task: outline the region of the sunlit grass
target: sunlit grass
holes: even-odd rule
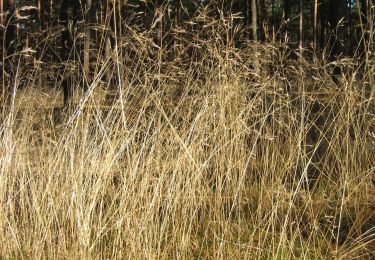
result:
[[[38,79],[44,77],[43,70],[28,74],[27,70],[20,71],[18,83],[30,75],[35,78],[21,87],[10,84],[14,92],[9,106],[3,106],[0,149],[0,251],[2,257],[115,258],[168,258],[327,259],[337,258],[348,259],[359,256],[374,257],[375,243],[374,185],[375,125],[372,81],[375,68],[371,64],[362,78],[357,74],[359,66],[355,60],[340,60],[333,64],[312,59],[302,60],[286,59],[280,46],[272,45],[235,49],[221,45],[220,41],[203,43],[200,59],[188,64],[182,48],[173,57],[145,64],[143,50],[150,48],[146,40],[143,45],[137,45],[139,61],[129,67],[123,66],[108,90],[99,70],[85,97],[76,81],[77,92],[69,108],[62,108],[62,95],[57,88],[39,87]],[[333,79],[329,69],[334,65],[343,68],[343,74]],[[255,48],[258,52],[259,71],[253,68]],[[117,92],[121,81],[121,96],[107,94]]]

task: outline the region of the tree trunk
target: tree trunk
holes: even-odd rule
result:
[[[287,32],[287,27],[288,29],[287,22],[289,18],[289,0],[284,0],[284,12],[285,28],[285,32]]]
[[[252,0],[251,5],[252,21],[252,37],[253,41],[258,41],[257,34],[257,7],[256,0]]]
[[[8,56],[13,54],[15,49],[15,45],[14,41],[15,41],[16,28],[14,16],[15,14],[15,0],[9,0],[8,3],[8,7],[9,13],[7,17],[6,27],[7,25],[6,31],[5,42],[6,52]]]
[[[68,0],[63,0],[61,4],[60,12],[59,17],[60,15],[60,22],[63,27],[64,27],[61,37],[61,50],[60,57],[63,62],[65,62],[68,60],[69,56],[68,52],[69,52],[70,39],[69,35],[68,22],[68,12],[70,1]],[[67,79],[64,74],[62,83],[63,87],[63,98],[64,106],[66,106],[71,93],[70,90],[70,83],[68,79]]]
[[[159,5],[156,11],[155,16],[155,21],[157,24],[157,32],[156,41],[159,47],[162,48],[163,46],[163,11],[163,7],[160,5]]]
[[[114,31],[115,27],[114,8],[115,7],[112,2],[113,1],[108,1],[105,3],[104,16],[104,21],[106,21],[106,31],[104,40],[105,42],[104,50],[106,59],[110,59],[109,63],[110,65],[113,61],[113,51],[115,46],[114,41]],[[111,68],[107,70],[106,77],[106,81],[109,85],[110,87],[111,83],[113,74],[113,69]]]
[[[52,18],[53,16],[53,12],[54,0],[50,0],[49,2],[50,2],[49,8],[48,12],[49,10],[49,17]]]
[[[0,0],[0,25],[4,25],[4,5],[3,0]]]
[[[313,30],[313,34],[314,40],[313,38],[314,43],[313,41],[313,45],[315,52],[317,49],[317,25],[318,9],[318,0],[314,0],[314,19]]]
[[[335,0],[330,0],[328,13],[329,13],[328,20],[330,27],[331,28],[329,28],[331,32],[335,30],[337,30],[333,33],[330,33],[331,35],[329,39],[329,51],[330,49],[329,55],[330,53],[329,58],[330,60],[334,60],[336,55],[341,52],[341,48],[337,38],[338,32],[338,28],[337,28],[339,20],[341,19],[341,15],[339,7],[339,2],[341,1]]]
[[[256,45],[258,41],[257,34],[257,7],[256,0],[252,0],[251,4],[252,18],[252,38]],[[257,50],[257,45],[256,46],[255,44],[254,53],[254,66],[255,74],[259,76],[260,69]]]
[[[85,13],[85,30],[84,51],[84,60],[83,62],[84,66],[83,70],[84,70],[84,85],[86,88],[90,81],[89,82],[90,66],[90,52],[91,36],[91,32],[90,28],[92,20],[92,1],[90,0],[86,0]]]
[[[228,23],[229,21],[227,32],[227,37],[226,42],[227,40],[227,45],[228,47],[232,45],[233,43],[234,36],[234,32],[233,25],[234,25],[233,20],[232,9],[233,5],[232,1],[227,1],[226,8],[227,12],[226,16],[228,17]]]
[[[271,19],[272,33],[274,34],[275,29],[276,25],[275,16],[275,0],[272,0],[271,5],[272,5],[271,8]]]
[[[353,0],[347,0],[347,14],[348,18],[347,33],[347,39],[349,39],[349,40],[346,44],[346,53],[347,55],[351,55],[352,41],[352,14],[351,1]]]
[[[359,55],[361,58],[363,62],[362,69],[363,71],[366,70],[367,64],[369,60],[368,53],[368,43],[369,43],[367,27],[368,11],[367,0],[361,0],[360,5],[361,8],[359,17],[360,17],[361,37],[358,37],[362,40],[360,40],[359,49]],[[357,5],[359,4],[359,0],[357,0]]]
[[[176,11],[176,25],[180,26],[182,22],[182,1],[180,0],[177,2]]]
[[[253,1],[251,0],[245,0],[244,5],[244,20],[246,31],[246,35],[248,39],[251,39],[251,34],[250,30],[251,20],[250,21],[251,14],[250,10],[251,11],[250,7],[251,5],[250,1]]]
[[[76,25],[78,19],[78,15],[79,9],[78,1],[72,0],[63,0],[61,4],[60,11],[60,23],[64,28],[61,37],[61,59],[64,63],[69,61],[73,46],[73,37],[71,29],[73,29]],[[63,75],[63,84],[64,106],[67,106],[69,100],[73,94],[72,76],[69,68],[66,74],[67,75]],[[69,17],[69,13],[71,13],[73,17]],[[70,25],[72,28],[69,28]]]
[[[301,59],[303,55],[303,11],[304,5],[303,0],[300,0],[299,3],[300,12],[299,19],[299,48]]]
[[[176,12],[175,21],[175,25],[178,29],[181,26],[182,22],[182,4],[181,0],[177,1]],[[179,38],[180,36],[179,32],[176,32],[174,36],[174,45],[178,47],[180,46],[180,42]]]
[[[262,41],[266,41],[268,36],[268,29],[269,31],[268,25],[269,21],[268,20],[268,14],[267,7],[268,9],[268,4],[266,0],[262,0],[261,3],[261,20],[262,18],[260,25],[261,23],[262,29]]]
[[[38,20],[40,28],[44,29],[45,27],[45,7],[46,1],[40,0],[37,1],[38,16]]]
[[[327,19],[326,15],[327,9],[323,7],[325,6],[322,4],[320,5],[318,5],[318,36],[319,46],[320,50],[324,50],[326,46],[326,35]]]
[[[367,21],[367,0],[361,0],[361,6],[362,20],[364,25],[366,25]]]

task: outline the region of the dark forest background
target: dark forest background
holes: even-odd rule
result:
[[[312,1],[300,0],[242,0],[222,1],[194,0],[190,1],[176,0],[140,0],[118,1],[66,0],[32,1],[0,0],[1,26],[0,37],[3,72],[2,76],[3,90],[6,89],[6,78],[14,72],[16,59],[27,56],[33,67],[62,75],[65,103],[69,100],[70,88],[66,79],[66,65],[74,60],[73,71],[83,70],[81,81],[90,81],[99,68],[100,61],[104,61],[103,57],[109,57],[116,54],[123,66],[130,66],[139,54],[135,35],[150,43],[146,56],[142,62],[147,64],[147,59],[154,60],[163,48],[163,59],[174,59],[176,52],[183,49],[186,60],[199,59],[200,54],[205,51],[201,43],[215,39],[211,29],[216,28],[223,46],[240,49],[248,47],[248,40],[263,43],[286,43],[293,52],[289,52],[290,58],[295,58],[299,55],[305,58],[318,57],[331,61],[348,56],[368,60],[372,46],[369,41],[373,36],[367,28],[373,24],[373,0],[316,0]],[[111,76],[106,73],[106,78],[109,82]],[[337,74],[341,70],[333,70]]]

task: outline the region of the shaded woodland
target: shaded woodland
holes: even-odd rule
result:
[[[80,82],[85,89],[108,57],[117,57],[121,68],[132,66],[138,53],[135,35],[141,36],[151,43],[142,63],[147,64],[147,59],[156,61],[161,52],[164,60],[173,59],[182,48],[186,51],[185,59],[190,60],[199,59],[199,54],[205,51],[199,43],[211,40],[214,36],[209,29],[219,26],[224,46],[240,49],[248,48],[245,42],[249,40],[261,43],[286,43],[290,49],[287,54],[293,59],[298,55],[307,59],[315,57],[330,61],[346,57],[357,57],[365,62],[373,58],[372,30],[370,34],[369,26],[373,26],[374,18],[373,2],[368,0],[317,0],[313,1],[299,0],[260,0],[243,0],[219,1],[198,0],[190,1],[174,0],[164,1],[160,0],[98,1],[50,0],[52,1],[2,0],[0,4],[1,24],[2,86],[4,100],[7,90],[6,81],[15,71],[17,60],[26,57],[35,69],[49,70],[54,76],[59,75],[60,81],[51,84],[62,85],[64,92],[64,103],[67,103],[70,95],[72,80]],[[107,82],[111,81],[113,67],[104,77]],[[105,64],[109,66],[114,65],[113,59]],[[336,69],[333,74],[340,73],[340,69]],[[76,74],[75,79],[71,79],[71,74]]]

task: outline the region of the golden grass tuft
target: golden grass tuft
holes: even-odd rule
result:
[[[62,109],[62,94],[55,88],[38,88],[31,79],[21,90],[14,87],[14,105],[4,106],[0,128],[0,251],[3,258],[161,258],[334,259],[350,259],[356,257],[375,257],[375,191],[374,186],[375,156],[374,81],[374,65],[369,63],[364,73],[355,59],[344,59],[329,63],[312,57],[301,60],[288,59],[285,55],[286,46],[269,45],[254,47],[254,42],[241,50],[221,45],[220,41],[201,42],[197,60],[186,60],[188,50],[179,49],[170,60],[168,53],[159,56],[159,60],[145,63],[142,51],[152,47],[137,46],[139,63],[119,68],[122,94],[108,96],[101,80],[94,80],[86,94],[78,94],[69,108]],[[342,67],[342,74],[334,78],[330,72],[332,66]],[[118,80],[112,82],[112,93],[119,87]],[[260,71],[253,67],[254,59],[258,59]],[[31,77],[39,78],[43,72],[38,70]],[[21,79],[28,76],[26,71],[16,76]]]

